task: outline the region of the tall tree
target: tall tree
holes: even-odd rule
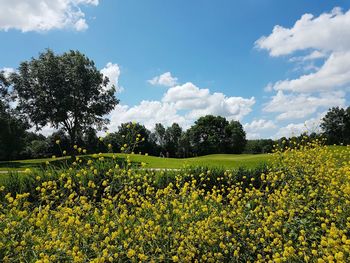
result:
[[[217,153],[221,153],[225,152],[226,145],[225,144],[225,140],[226,136],[225,129],[229,122],[223,117],[219,116],[207,115],[208,116],[201,117],[196,121],[194,125],[190,128],[188,132],[192,148],[195,154],[201,155]]]
[[[160,123],[156,123],[155,126],[155,128],[153,134],[155,142],[159,145],[162,151],[166,150],[165,149],[165,143],[166,145],[165,136],[166,130],[164,126]]]
[[[138,153],[140,152],[144,154],[146,153],[150,154],[154,154],[154,149],[155,145],[153,143],[150,139],[150,132],[145,126],[138,123],[126,122],[128,123],[123,123],[118,127],[118,131],[110,134],[106,136],[104,140],[106,144],[111,144],[114,150],[121,150],[122,152],[131,153],[131,152]]]
[[[225,128],[226,139],[225,140],[226,149],[225,153],[234,153],[239,154],[237,153],[242,153],[244,149],[247,142],[246,138],[246,134],[240,122],[236,121],[231,121]]]
[[[182,133],[182,128],[177,123],[173,123],[172,126],[168,127],[165,132],[164,139],[165,137],[165,149],[168,156],[169,154],[169,157],[178,157],[179,153],[179,144]]]
[[[22,62],[18,69],[18,73],[12,74],[12,80],[14,88],[18,96],[19,102],[18,108],[29,117],[30,121],[39,129],[45,125],[49,124],[56,128],[62,128],[69,134],[71,143],[75,144],[78,136],[91,127],[96,127],[101,130],[109,121],[104,116],[112,111],[119,101],[114,96],[115,90],[115,86],[108,87],[109,79],[96,69],[94,62],[78,51],[70,51],[58,56],[52,50],[47,50],[39,54],[39,58],[33,58],[29,61]]]
[[[334,107],[330,109],[329,110],[322,120],[321,125],[320,125],[327,139],[328,144],[333,144],[348,143],[349,139],[348,140],[348,135],[350,132],[348,129],[350,125],[348,121],[349,117],[348,118],[349,107],[347,111],[342,108],[338,107]]]
[[[3,72],[0,72],[0,159],[4,160],[17,159],[20,153],[24,147],[24,139],[25,131],[28,127],[27,123],[20,117],[14,109],[10,107],[10,103],[11,99],[8,89],[9,83]]]

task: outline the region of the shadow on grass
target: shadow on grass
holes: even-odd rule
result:
[[[19,171],[24,170],[28,168],[35,169],[45,169],[47,166],[47,160],[35,159],[31,160],[20,161],[22,160],[14,161],[4,161],[0,162],[0,170],[12,170]],[[66,168],[72,165],[76,161],[75,158],[71,158],[67,158],[55,159],[57,160],[52,159],[48,162],[50,166],[56,168]],[[112,160],[122,166],[126,164],[125,158],[119,157],[114,159],[114,161],[112,157],[103,157],[107,161],[112,161]],[[89,159],[95,159],[88,155],[86,156],[79,156],[79,158],[85,165]],[[132,167],[140,167],[140,162],[132,162]]]
[[[27,168],[38,168],[42,166],[42,164],[40,163],[27,163],[19,161],[13,161],[9,162],[0,162],[0,169],[3,170],[9,169],[10,170],[14,169],[17,170],[23,170]]]

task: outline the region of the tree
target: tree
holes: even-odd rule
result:
[[[165,138],[165,134],[166,130],[164,126],[160,123],[156,123],[155,125],[154,132],[153,131],[150,135],[150,139],[154,144],[155,142],[156,147],[155,151],[157,155],[163,154],[166,152],[165,145],[166,143]]]
[[[190,136],[188,131],[184,132],[183,132],[179,141],[177,153],[179,158],[186,158],[194,155],[193,154],[192,148],[190,143],[190,139],[189,136]]]
[[[119,127],[117,132],[111,133],[104,138],[105,143],[113,145],[113,149],[118,151],[120,150],[127,153],[131,153],[132,152],[137,153],[141,152],[142,153],[154,154],[154,150],[155,146],[150,139],[150,132],[145,126],[138,123],[126,122],[128,123],[122,123]]]
[[[71,51],[67,52],[62,55],[56,55],[52,50],[47,50],[39,55],[38,59],[33,58],[29,61],[22,62],[18,69],[18,73],[13,73],[11,79],[19,100],[19,107],[20,111],[26,114],[37,129],[49,124],[56,128],[61,128],[69,134],[70,140],[72,145],[76,143],[77,138],[81,136],[87,129],[94,126],[100,130],[108,123],[108,119],[103,116],[107,114],[120,102],[114,96],[115,90],[114,86],[108,87],[109,79],[96,69],[94,62],[78,51]]]
[[[217,153],[224,153],[226,147],[225,143],[226,134],[225,129],[229,123],[226,119],[220,116],[206,115],[208,116],[201,117],[196,121],[194,125],[190,128],[188,132],[191,145],[195,154],[199,155],[203,155]]]
[[[244,149],[247,142],[246,138],[246,134],[243,128],[243,127],[239,121],[231,121],[225,128],[225,136],[226,134],[225,143],[226,148],[225,152],[228,153],[236,153],[234,154],[242,153]]]
[[[64,130],[60,129],[60,130],[53,132],[46,140],[48,145],[48,149],[45,151],[47,151],[49,155],[62,156],[63,152],[63,151],[67,151],[67,148],[68,150],[70,144],[71,144],[66,132]],[[55,143],[59,140],[59,144]]]
[[[344,127],[344,144],[350,145],[350,106],[345,110]]]
[[[18,157],[24,146],[24,139],[25,131],[28,127],[27,123],[19,116],[15,110],[10,107],[10,101],[11,99],[8,90],[9,83],[3,73],[4,72],[0,72],[0,136],[0,159],[5,160],[15,159]]]
[[[8,80],[7,80],[3,71],[0,71],[0,104],[2,107],[5,106],[6,102],[5,101],[8,96],[8,87],[9,85]]]
[[[322,120],[321,125],[320,125],[327,139],[327,143],[330,144],[350,143],[349,135],[350,133],[350,119],[349,115],[350,109],[345,110],[342,108],[334,107],[330,109]]]
[[[168,127],[165,132],[164,136],[165,142],[165,149],[167,154],[171,157],[177,157],[179,154],[178,150],[179,148],[179,144],[182,133],[182,128],[177,123],[173,123],[172,126]]]
[[[82,138],[84,146],[89,153],[103,152],[104,148],[106,148],[101,146],[104,144],[100,143],[99,139],[95,130],[91,127],[92,128],[88,128],[86,132],[84,134],[83,138]]]

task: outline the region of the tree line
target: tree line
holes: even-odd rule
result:
[[[112,149],[116,152],[128,150],[136,153],[140,152],[160,156],[180,158],[219,153],[262,153],[271,152],[275,143],[289,140],[285,138],[275,141],[269,139],[253,140],[246,140],[246,134],[241,124],[237,121],[228,121],[224,117],[208,115],[200,118],[190,128],[185,131],[175,122],[168,128],[159,123],[151,131],[139,123],[122,123],[117,132],[108,134],[102,141],[97,137],[97,132],[104,129],[109,121],[106,115],[112,111],[119,101],[115,96],[115,86],[111,85],[109,79],[97,69],[93,61],[79,51],[69,51],[59,55],[48,49],[39,54],[38,58],[33,58],[20,64],[16,72],[5,76],[4,72],[0,72],[0,160],[11,160],[27,158],[35,158],[61,154],[63,148],[68,154],[74,149],[74,145],[78,145],[91,153],[96,152],[104,152]],[[326,136],[328,144],[350,144],[350,106],[346,109],[336,107],[330,109],[321,122],[322,133],[315,136]],[[48,124],[58,131],[47,137],[35,133]],[[54,142],[61,141],[59,146]],[[28,131],[35,128],[36,132]],[[132,140],[139,140],[136,144]]]

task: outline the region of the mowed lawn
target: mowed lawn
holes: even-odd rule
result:
[[[130,158],[132,162],[145,163],[145,168],[179,169],[188,166],[222,167],[226,169],[231,169],[243,166],[244,167],[253,168],[261,164],[269,161],[271,155],[265,154],[216,154],[197,157],[180,159],[176,158],[165,158],[135,154],[129,154]],[[48,161],[56,161],[60,159],[63,160],[70,157],[61,157],[54,159],[50,158],[38,159],[22,160],[6,162],[0,162],[0,171],[23,171],[28,168],[33,169],[38,168],[43,165]],[[126,158],[127,154],[115,154],[121,158]],[[112,157],[112,154],[107,153],[102,156],[108,157]]]
[[[145,168],[150,168],[177,169],[182,168],[188,166],[195,166],[218,167],[222,167],[228,169],[238,168],[242,166],[250,168],[256,167],[262,163],[266,163],[270,159],[270,155],[266,154],[215,154],[198,157],[180,159],[176,158],[165,158],[150,156],[139,155],[135,154],[136,155],[129,155],[132,162],[142,162],[146,163]],[[126,154],[118,154],[119,157],[126,157]]]
[[[227,169],[232,169],[240,167],[253,168],[265,163],[269,163],[272,157],[272,154],[215,154],[197,157],[180,159],[176,158],[165,158],[135,154],[129,154],[130,158],[132,162],[145,163],[145,168],[178,169],[188,166],[220,167]],[[0,162],[0,172],[4,173],[6,171],[23,171],[28,168],[32,169],[39,168],[47,162],[62,160],[70,157],[59,157],[55,159],[49,158],[38,159],[22,160],[6,162]],[[346,146],[329,146],[329,150],[333,152],[342,152]],[[115,154],[121,158],[126,158],[127,154]],[[112,154],[106,153],[102,155],[108,157],[112,157]]]

